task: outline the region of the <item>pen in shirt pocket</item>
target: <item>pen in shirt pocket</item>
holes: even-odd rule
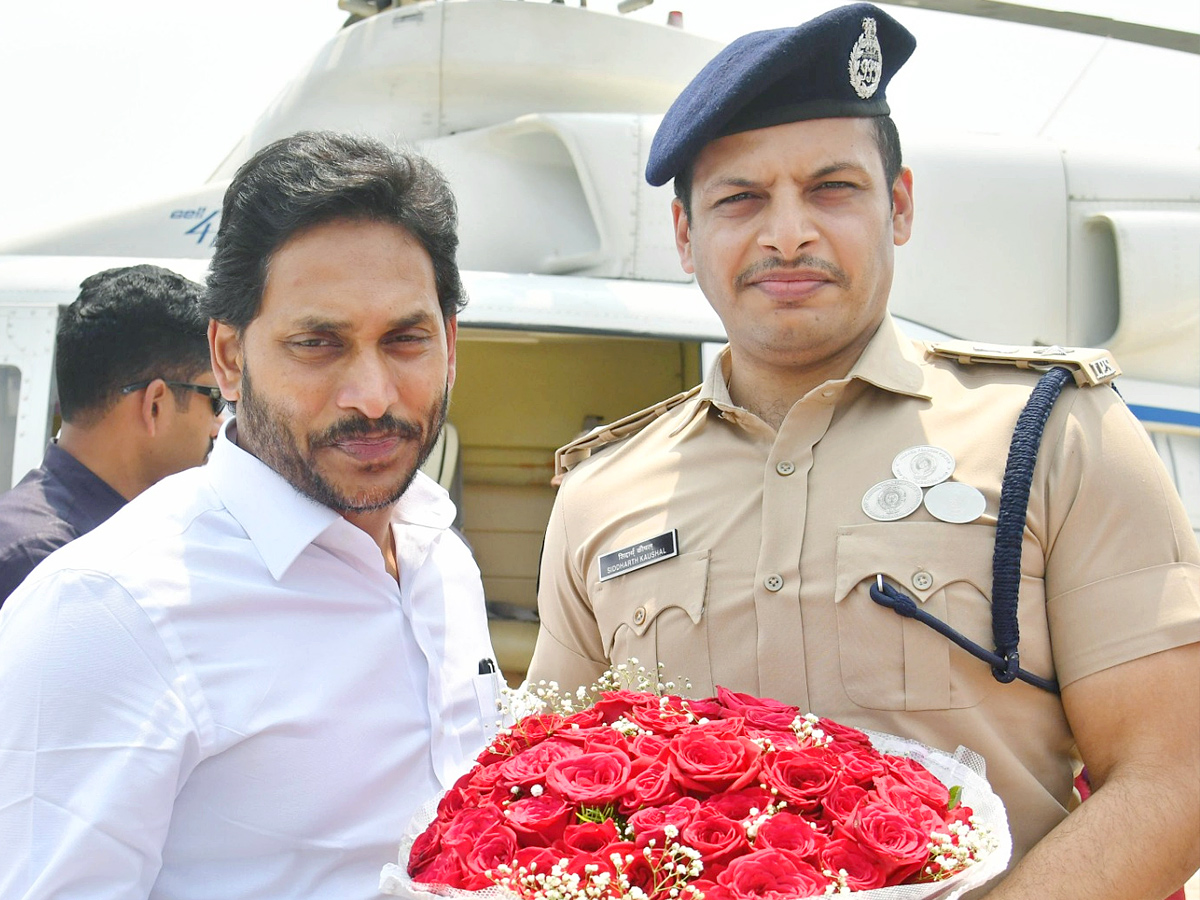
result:
[[[478,664],[478,675],[491,675],[493,702],[496,718],[496,728],[503,727],[505,718],[501,703],[501,680],[497,664],[492,658],[481,658]]]

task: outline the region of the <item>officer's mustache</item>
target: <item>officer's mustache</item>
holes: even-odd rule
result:
[[[772,257],[758,261],[737,275],[734,280],[735,287],[739,289],[747,287],[756,279],[769,272],[805,269],[820,271],[843,289],[850,286],[850,278],[844,270],[832,263],[814,256],[803,254],[791,260]]]
[[[419,440],[424,433],[420,425],[397,418],[389,413],[378,418],[370,419],[362,416],[342,420],[310,438],[310,446],[315,448],[320,447],[331,446],[347,439],[363,437],[372,439],[394,437],[406,440]]]

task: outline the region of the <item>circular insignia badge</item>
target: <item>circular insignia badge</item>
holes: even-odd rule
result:
[[[889,479],[875,484],[863,495],[862,508],[866,515],[877,521],[894,521],[906,517],[920,507],[922,500],[922,488],[914,482],[904,479]]]
[[[924,503],[929,513],[941,521],[958,524],[972,522],[984,513],[986,506],[986,500],[982,492],[972,486],[958,482],[944,482],[930,488],[926,493]]]
[[[918,445],[902,451],[892,461],[892,472],[897,478],[909,480],[923,487],[929,487],[940,483],[948,479],[954,471],[956,462],[952,454],[941,448],[929,445]]]
[[[859,97],[865,100],[873,96],[880,83],[882,71],[882,51],[876,35],[877,26],[875,18],[865,17],[862,21],[862,33],[856,41],[851,51],[849,59],[849,76],[851,85]]]

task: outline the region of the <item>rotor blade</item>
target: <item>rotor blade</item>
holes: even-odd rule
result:
[[[1053,10],[996,0],[877,0],[884,4],[955,13],[1119,39],[1125,41],[1200,55],[1200,34],[1191,32],[1118,20],[1106,17],[1074,12]]]

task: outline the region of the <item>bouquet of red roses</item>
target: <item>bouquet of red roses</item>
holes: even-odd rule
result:
[[[620,667],[597,687],[582,710],[562,698],[523,715],[497,737],[453,787],[419,813],[401,849],[400,865],[385,868],[380,889],[408,896],[478,892],[537,900],[788,900],[901,886],[892,897],[956,897],[1005,869],[1011,848],[1003,807],[981,776],[960,760],[889,735],[872,735],[798,710],[786,704],[718,688],[717,697],[693,701],[670,693],[617,686]]]

